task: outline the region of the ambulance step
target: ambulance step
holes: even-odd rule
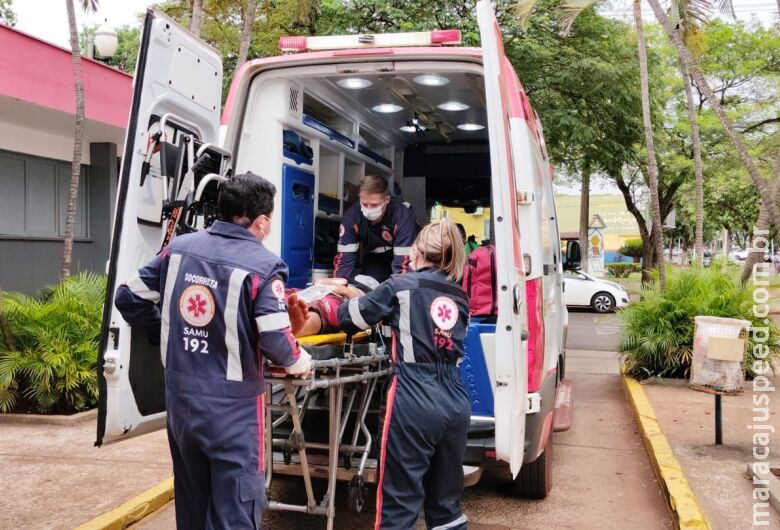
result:
[[[572,381],[565,380],[560,383],[557,389],[554,408],[553,425],[554,432],[561,432],[570,429],[573,421],[572,396]]]

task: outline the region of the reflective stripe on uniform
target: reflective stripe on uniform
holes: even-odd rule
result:
[[[164,298],[161,310],[161,329],[160,350],[163,367],[166,367],[168,339],[170,324],[170,311],[171,299],[178,274],[179,269],[182,256],[178,254],[171,254],[167,271]]]
[[[224,314],[225,330],[225,341],[227,352],[227,362],[226,379],[234,381],[243,381],[243,372],[240,354],[240,346],[238,330],[238,308],[242,285],[249,272],[236,268],[231,273]]]
[[[431,528],[431,530],[445,530],[459,526],[464,524],[468,522],[468,518],[465,514],[461,514],[461,516],[453,521],[449,523]]]
[[[353,324],[360,329],[365,330],[370,327],[363,318],[359,308],[359,298],[352,298],[348,304],[348,311]]]
[[[410,302],[410,295],[411,291],[405,290],[397,293],[397,297],[399,301],[400,310],[399,321],[399,338],[403,351],[403,362],[412,363],[416,362],[413,349],[413,342],[411,333],[410,316],[411,303]]]
[[[394,247],[393,249],[394,255],[399,256],[408,256],[411,249],[411,247]]]
[[[275,331],[291,327],[291,323],[287,312],[279,312],[260,316],[255,319],[257,324],[258,332],[259,333]]]
[[[393,247],[389,247],[385,246],[386,247],[378,247],[370,251],[372,253],[378,253],[376,254],[388,252],[393,249]]]
[[[337,247],[337,251],[340,252],[357,252],[359,248],[359,243],[355,243],[351,244],[338,244]]]
[[[136,274],[132,279],[127,282],[127,287],[136,295],[145,300],[155,303],[159,303],[160,299],[160,293],[156,291],[149,289],[143,280]]]

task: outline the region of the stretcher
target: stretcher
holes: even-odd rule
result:
[[[378,382],[391,372],[382,334],[376,330],[369,335],[362,333],[350,338],[343,334],[325,335],[303,338],[299,341],[312,356],[312,372],[307,379],[293,378],[273,370],[265,379],[265,429],[266,491],[270,491],[270,486],[275,474],[297,476],[303,481],[307,499],[305,504],[293,504],[269,498],[268,509],[299,512],[327,517],[327,528],[332,530],[335,513],[335,496],[337,481],[349,481],[349,509],[356,514],[362,511],[367,493],[367,485],[377,481],[376,458],[369,459],[375,441],[374,432],[367,422],[370,410],[377,404],[375,397]],[[312,478],[327,479],[327,488],[320,500],[315,497]]]

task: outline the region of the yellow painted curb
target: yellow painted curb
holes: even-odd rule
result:
[[[95,518],[79,526],[74,530],[121,530],[149,515],[169,502],[174,497],[173,482],[173,476],[158,484],[150,489],[127,501],[118,507]]]
[[[676,527],[685,530],[707,530],[711,528],[707,519],[666,438],[661,429],[653,408],[647,397],[643,388],[635,379],[623,376],[624,386],[642,436],[645,447],[672,512]]]

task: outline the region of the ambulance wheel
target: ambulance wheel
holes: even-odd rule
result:
[[[598,313],[607,313],[611,311],[615,308],[615,300],[613,296],[608,293],[604,292],[599,292],[593,296],[591,303],[591,307]]]
[[[368,493],[368,489],[361,476],[356,476],[350,481],[349,492],[349,498],[348,500],[350,513],[357,514],[362,512]]]
[[[553,433],[551,429],[548,440],[543,451],[535,461],[524,464],[514,482],[514,490],[516,495],[523,498],[532,499],[542,499],[546,498],[552,488],[553,480],[552,474],[553,456]]]

